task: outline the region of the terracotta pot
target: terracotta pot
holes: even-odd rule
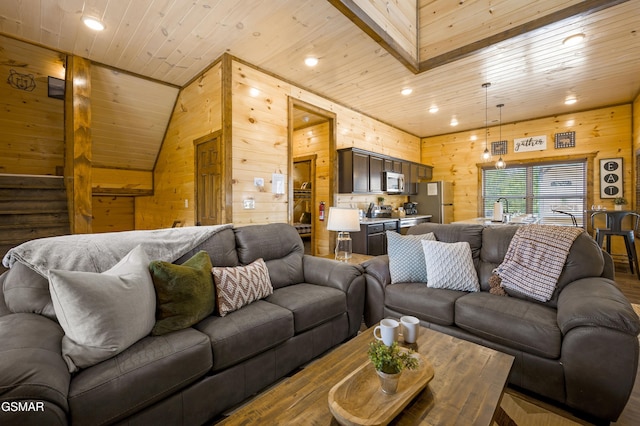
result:
[[[395,394],[397,391],[398,384],[401,373],[391,374],[385,373],[380,371],[376,371],[380,379],[382,391],[387,394]]]

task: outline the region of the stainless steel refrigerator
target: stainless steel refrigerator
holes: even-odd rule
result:
[[[418,194],[409,196],[411,202],[417,203],[418,215],[432,215],[431,222],[438,223],[451,223],[453,220],[453,191],[452,182],[442,181],[436,181],[434,182],[422,182],[418,184]]]

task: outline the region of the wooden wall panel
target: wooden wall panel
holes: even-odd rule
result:
[[[634,166],[632,148],[632,127],[631,104],[623,105],[572,114],[561,115],[520,122],[506,124],[502,126],[502,139],[508,140],[508,153],[502,158],[507,162],[524,162],[528,160],[582,154],[596,153],[592,183],[592,193],[588,194],[588,204],[601,204],[613,210],[613,199],[599,199],[599,158],[622,157],[624,162],[624,195],[629,199],[633,199],[632,193],[636,190],[632,178]],[[463,220],[478,217],[478,195],[480,190],[478,180],[478,167],[484,147],[484,128],[475,130],[422,139],[422,163],[434,165],[433,180],[446,180],[454,182],[454,220]],[[547,149],[543,151],[513,153],[513,138],[547,135]],[[567,131],[576,131],[576,148],[554,149],[554,133]],[[489,142],[498,140],[499,127],[489,127]],[[476,136],[478,140],[471,140],[472,136]]]
[[[102,196],[92,196],[93,214],[93,232],[97,233],[135,230],[135,215],[134,208],[135,202],[134,197]]]
[[[181,90],[154,169],[154,195],[147,197],[136,197],[135,213],[136,219],[136,229],[148,229],[170,227],[176,219],[188,226],[195,225],[194,172],[194,140],[221,129],[222,125],[221,104],[221,67],[218,63],[189,85]],[[186,199],[189,207],[184,207]]]
[[[48,97],[48,75],[64,80],[65,72],[63,65],[64,56],[59,53],[12,39],[0,36],[0,73],[2,84],[0,84],[0,129],[0,173],[15,174],[56,175],[56,168],[62,168],[64,164],[64,104],[62,100]],[[28,90],[22,90],[14,86],[23,82]],[[29,76],[33,76],[34,87],[28,84],[30,80]]]
[[[107,194],[134,195],[140,195],[145,194],[149,195],[153,193],[153,173],[149,171],[100,168],[92,167],[92,190],[93,194]]]

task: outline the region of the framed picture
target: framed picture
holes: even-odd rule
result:
[[[503,141],[491,142],[491,153],[493,156],[500,155],[506,155],[507,153],[507,145],[508,141],[506,140],[501,140]]]
[[[555,133],[555,149],[558,149],[575,147],[575,134],[574,130],[569,132]]]
[[[623,158],[610,158],[608,159],[600,159],[600,198],[612,198],[621,197],[623,193]]]

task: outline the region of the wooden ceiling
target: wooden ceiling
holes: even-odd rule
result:
[[[358,6],[368,3],[362,0],[4,0],[0,1],[0,33],[68,53],[86,57],[96,62],[177,86],[183,86],[226,51],[235,56],[326,97],[419,136],[429,136],[485,126],[485,94],[482,84],[489,81],[489,122],[498,118],[497,103],[504,103],[503,122],[509,122],[631,102],[640,90],[640,0],[458,0],[407,0],[375,4],[401,4],[401,21],[416,28],[403,28],[396,37],[381,35]],[[83,15],[96,15],[106,23],[106,30],[95,34],[80,23]],[[562,41],[575,32],[587,36],[582,44],[572,47],[563,46]],[[320,63],[314,68],[305,67],[303,60],[310,55],[319,57]],[[577,102],[569,107],[563,103],[566,97],[575,95]],[[405,86],[414,89],[409,97],[399,94]],[[449,125],[454,116],[460,122],[456,128]],[[436,114],[427,112],[432,105],[440,108]],[[412,52],[411,36],[417,39]]]

